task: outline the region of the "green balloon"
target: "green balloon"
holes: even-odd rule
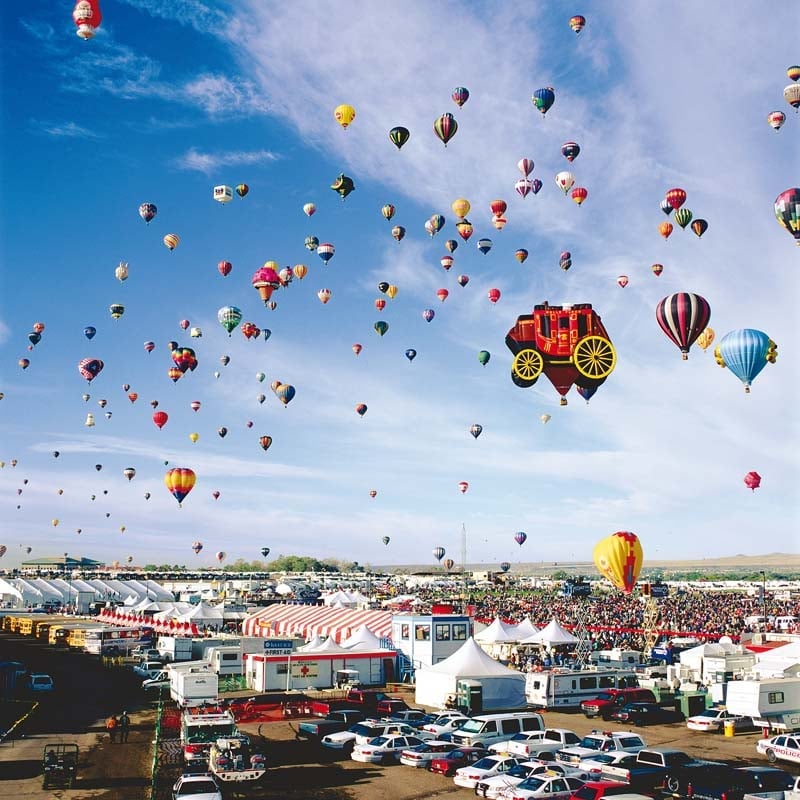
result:
[[[389,327],[388,323],[384,321],[379,321],[374,324],[374,328],[379,335],[382,336],[385,334]]]
[[[492,355],[488,351],[484,350],[480,350],[478,354],[478,360],[484,367],[489,361]]]

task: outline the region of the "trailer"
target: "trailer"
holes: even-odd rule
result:
[[[168,636],[159,636],[156,647],[162,660],[165,662],[192,661],[193,642],[191,637]]]
[[[616,669],[598,667],[580,670],[557,669],[539,672],[530,672],[526,674],[526,686],[525,691],[527,703],[540,708],[567,709],[577,709],[584,700],[594,699],[600,692],[610,689],[635,688],[639,686],[636,673],[632,668]]]
[[[730,713],[752,717],[754,725],[762,728],[766,736],[771,731],[779,731],[786,732],[800,730],[800,678],[769,678],[771,679],[732,681],[727,682],[727,707]]]
[[[204,664],[198,667],[187,669],[170,669],[170,695],[180,708],[188,708],[201,706],[207,703],[213,703],[217,701],[219,696],[218,675],[206,665]]]

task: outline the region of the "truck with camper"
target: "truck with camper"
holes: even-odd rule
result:
[[[180,708],[192,708],[217,701],[219,694],[218,675],[205,664],[202,663],[196,666],[183,669],[169,666],[170,678],[170,696]]]
[[[202,713],[192,709],[188,709],[183,712],[181,719],[181,732],[180,737],[185,765],[192,767],[208,767],[210,750],[212,743],[221,737],[229,737],[237,735],[238,731],[232,711],[226,711],[218,713]]]
[[[243,662],[241,645],[225,646],[216,645],[205,649],[203,658],[218,675],[243,675]]]
[[[170,636],[159,636],[157,640],[156,647],[163,662],[169,662],[188,661],[192,660],[192,637]]]
[[[773,678],[757,680],[739,680],[729,681],[727,685],[727,710],[732,714],[752,717],[754,727],[761,727],[766,732],[788,732],[800,730],[800,678]]]

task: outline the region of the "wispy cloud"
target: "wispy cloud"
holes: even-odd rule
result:
[[[265,150],[249,151],[233,151],[217,153],[202,153],[195,148],[191,149],[176,159],[174,163],[179,169],[198,171],[208,175],[222,167],[261,164],[277,160],[281,157],[273,152]]]
[[[140,11],[154,17],[174,21],[182,25],[190,27],[202,33],[220,33],[228,23],[229,19],[222,11],[198,0],[171,0],[167,4],[160,0],[123,0],[121,1]]]
[[[63,123],[53,123],[35,120],[31,120],[30,126],[35,132],[55,137],[94,139],[102,138],[101,135],[83,126],[71,121]]]

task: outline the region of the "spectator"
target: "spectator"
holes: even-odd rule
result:
[[[110,742],[115,744],[116,740],[118,722],[117,718],[113,714],[106,720],[106,728],[109,734]]]
[[[120,741],[125,744],[128,740],[130,724],[130,719],[125,709],[119,719],[120,735]]]

